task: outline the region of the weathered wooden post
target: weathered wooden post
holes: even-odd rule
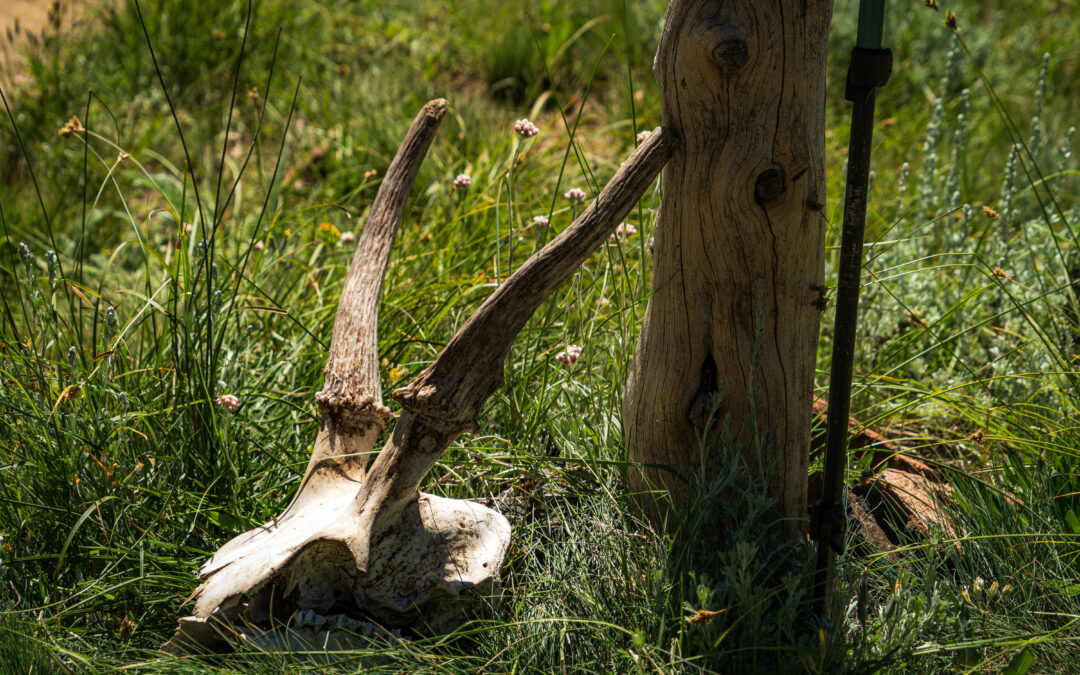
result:
[[[714,395],[723,393],[714,428],[728,415],[733,435],[753,470],[767,471],[770,492],[793,533],[805,531],[807,478],[814,365],[822,301],[825,191],[824,136],[825,61],[832,4],[830,0],[673,0],[670,4],[654,67],[661,93],[662,123],[683,138],[665,169],[655,237],[653,287],[626,392],[623,414],[630,461],[669,467],[684,478],[702,469],[698,438],[708,423]],[[631,484],[637,490],[660,489],[678,492],[680,481],[671,471],[650,468],[632,471]],[[769,467],[759,466],[754,428],[767,430]],[[749,420],[751,391],[757,396],[755,421]],[[654,515],[664,511],[649,502]]]

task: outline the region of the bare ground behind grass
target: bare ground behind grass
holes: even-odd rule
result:
[[[45,34],[60,32],[68,29],[85,15],[86,0],[0,0],[0,28],[3,32],[3,57],[1,62],[4,75],[3,80],[13,77],[16,81],[20,81],[24,58],[23,51],[28,44],[38,44]]]

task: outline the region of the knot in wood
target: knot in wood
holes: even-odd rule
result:
[[[774,201],[780,197],[786,190],[784,173],[780,170],[775,168],[771,168],[757,175],[754,192],[756,202],[761,205],[765,205]]]
[[[700,381],[698,390],[691,401],[687,416],[688,421],[695,427],[703,431],[715,420],[721,406],[723,395],[719,390],[717,379],[717,366],[712,355],[708,354],[702,364],[700,371]]]
[[[730,37],[721,40],[715,44],[711,52],[711,59],[724,75],[731,77],[746,64],[749,59],[749,48],[746,40],[741,37]]]

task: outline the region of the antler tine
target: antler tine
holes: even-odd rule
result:
[[[675,133],[671,129],[657,128],[632,154],[598,196],[574,223],[528,260],[487,299],[445,347],[434,362],[413,381],[393,394],[404,408],[441,420],[456,434],[475,427],[475,420],[483,403],[502,383],[503,363],[512,343],[529,318],[545,299],[572,275],[591,253],[605,241],[618,224],[631,210],[668,160],[676,145]]]
[[[381,382],[378,366],[377,318],[382,286],[394,239],[402,218],[405,204],[418,171],[448,108],[447,100],[437,99],[427,103],[416,117],[389,168],[375,199],[352,261],[337,310],[323,388],[315,397],[322,411],[320,432],[307,471],[308,475],[323,460],[334,457],[355,480],[359,480],[378,433],[387,427],[393,415],[382,403]]]

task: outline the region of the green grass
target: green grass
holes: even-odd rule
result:
[[[453,105],[416,183],[386,280],[379,322],[386,393],[420,371],[498,282],[573,218],[563,192],[579,186],[593,197],[633,146],[634,131],[659,123],[658,96],[649,71],[665,3],[598,0],[460,5],[432,2],[256,3],[143,2],[95,13],[92,30],[68,28],[32,53],[25,84],[2,83],[7,104],[0,128],[0,661],[10,670],[282,671],[316,669],[314,663],[246,652],[198,661],[158,653],[196,584],[193,571],[230,536],[277,516],[297,487],[318,426],[313,402],[350,253],[338,233],[358,231],[398,142],[424,100],[445,95]],[[854,409],[861,420],[902,433],[905,448],[936,463],[955,490],[951,530],[888,555],[844,557],[840,621],[820,627],[809,606],[810,547],[781,546],[760,484],[721,446],[731,471],[699,486],[674,535],[654,532],[634,516],[622,479],[621,395],[648,289],[647,250],[658,194],[647,195],[630,219],[640,234],[594,255],[524,329],[507,362],[505,384],[483,410],[480,433],[460,438],[431,474],[426,490],[497,504],[515,526],[495,613],[452,636],[340,656],[340,668],[452,672],[944,672],[950,668],[996,670],[1033,658],[1032,672],[1068,672],[1078,656],[1080,522],[1077,251],[1078,167],[1067,146],[1075,116],[1080,10],[1048,0],[956,4],[963,43],[921,4],[890,7],[887,41],[898,57],[893,78],[881,95]],[[830,242],[838,239],[848,111],[841,92],[858,3],[844,0],[835,9],[827,102]],[[820,394],[827,383],[831,318],[826,312],[818,360]],[[542,135],[517,147],[510,125],[523,116],[540,124]],[[554,358],[570,342],[585,347],[580,362],[568,369]],[[238,395],[242,407],[232,416],[212,402],[222,394]],[[89,131],[62,138],[57,131],[75,114]],[[452,190],[453,177],[472,175],[469,191]],[[129,642],[118,639],[124,618],[135,624]],[[538,213],[552,218],[547,228],[530,225]],[[852,478],[868,467],[852,457]]]

